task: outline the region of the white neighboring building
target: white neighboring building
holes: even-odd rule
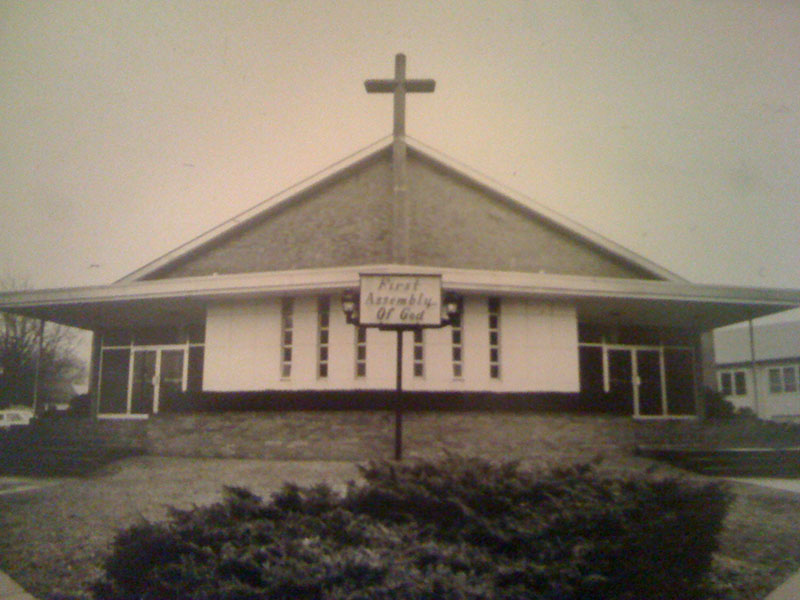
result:
[[[759,325],[753,326],[752,351],[751,346],[750,328],[740,326],[721,329],[714,332],[714,340],[718,390],[738,408],[750,408],[761,418],[784,420],[800,420],[800,322],[790,322]]]

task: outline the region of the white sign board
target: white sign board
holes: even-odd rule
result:
[[[361,274],[360,279],[360,293],[359,322],[363,326],[408,327],[420,326],[425,327],[437,327],[441,325],[441,312],[442,284],[440,275],[387,275]]]

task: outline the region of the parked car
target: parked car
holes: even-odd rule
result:
[[[23,426],[28,425],[34,414],[30,408],[22,407],[11,408],[0,410],[0,428],[4,429],[16,426]]]

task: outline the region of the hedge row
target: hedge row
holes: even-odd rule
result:
[[[451,458],[443,462],[406,465],[375,463],[362,468],[365,484],[351,485],[342,497],[324,485],[305,489],[289,484],[267,503],[245,490],[228,488],[223,502],[190,510],[173,510],[164,523],[143,522],[118,534],[106,563],[104,577],[92,586],[95,599],[316,599],[339,600],[376,599],[602,599],[689,599],[704,597],[704,582],[729,500],[727,492],[717,484],[699,485],[673,479],[603,476],[587,465],[545,472],[527,472],[512,463],[496,465],[483,461]]]

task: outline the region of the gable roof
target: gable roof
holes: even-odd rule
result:
[[[392,227],[393,196],[391,166],[392,138],[385,138],[223,223],[122,278],[119,283],[153,279],[392,263],[392,236],[403,234]],[[683,281],[679,276],[546,207],[413,140],[408,140],[408,196],[411,204],[409,264],[430,267],[484,269],[586,276]]]

